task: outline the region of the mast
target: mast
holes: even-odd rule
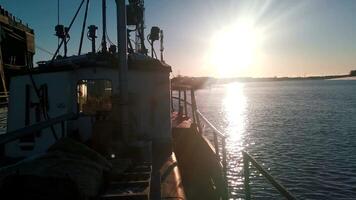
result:
[[[106,52],[107,51],[106,40],[106,34],[107,36],[106,29],[106,0],[102,0],[102,26],[103,24],[102,29],[102,44],[101,42],[102,48],[102,52]]]
[[[126,9],[125,0],[116,0],[117,12],[117,39],[118,53],[119,75],[119,82],[120,94],[119,98],[120,112],[120,131],[123,138],[127,140],[128,136],[128,129],[129,125],[128,114],[128,80],[127,76],[128,72],[127,53],[127,30],[126,23],[127,25],[126,13]]]

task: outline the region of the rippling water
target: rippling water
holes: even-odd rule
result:
[[[0,135],[6,133],[7,125],[7,107],[0,107]]]
[[[229,166],[229,180],[230,190],[235,199],[243,197],[243,184],[241,175],[242,159],[240,150],[245,149],[251,154],[281,183],[299,199],[356,199],[356,81],[286,81],[284,82],[234,83],[223,85],[217,85],[211,88],[197,91],[196,97],[199,108],[217,127],[228,135]],[[281,198],[271,185],[256,172],[252,172],[251,181],[251,190],[253,199],[277,199]]]

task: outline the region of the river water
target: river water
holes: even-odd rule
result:
[[[260,163],[281,183],[299,199],[356,199],[356,81],[332,80],[321,80],[317,81],[292,81],[270,82],[240,83],[233,83],[222,85],[216,85],[210,88],[197,91],[196,96],[198,107],[217,128],[228,135],[228,171],[230,191],[234,199],[243,198],[242,164],[241,149],[247,150]],[[251,191],[253,199],[282,199],[276,190],[256,171],[252,171],[251,180]]]

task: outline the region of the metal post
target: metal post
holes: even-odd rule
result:
[[[174,104],[173,99],[174,101],[173,96],[173,91],[171,88],[170,92],[171,102],[171,107],[172,113],[174,110]]]
[[[121,112],[120,123],[120,128],[121,134],[126,142],[128,138],[129,119],[128,118],[128,70],[127,55],[127,43],[126,10],[125,0],[116,0],[117,12],[117,40],[118,52],[119,74],[119,79],[120,97],[119,102]]]
[[[2,54],[1,45],[0,46],[0,73],[2,84],[3,90],[6,96],[7,96],[7,88],[6,83],[4,70],[4,66]],[[7,99],[8,102],[8,97],[6,97]]]
[[[191,101],[192,105],[191,108],[193,120],[193,123],[196,123],[196,119],[195,106],[194,104],[195,100],[193,89],[192,88],[190,92],[191,96]]]
[[[106,52],[107,51],[106,40],[106,34],[107,36],[106,31],[106,0],[102,0],[102,26],[103,24],[102,31],[102,52]],[[126,29],[126,21],[125,23],[125,31]]]
[[[68,48],[67,47],[67,42],[68,44],[67,38],[68,34],[67,36],[68,33],[65,33],[65,35],[63,39],[62,39],[64,42],[64,57],[67,57]]]
[[[225,184],[224,190],[225,188],[225,196],[227,200],[228,198],[228,188],[227,171],[227,160],[226,143],[226,138],[222,138],[222,158],[223,172]]]
[[[218,139],[216,132],[215,131],[213,132],[214,140],[215,152],[217,160],[220,161],[220,156],[219,152]]]
[[[95,38],[92,38],[92,42],[91,40],[92,44],[92,53],[95,53],[96,52],[96,48],[95,43],[96,45]]]
[[[203,134],[202,129],[199,118],[200,117],[196,114],[197,109],[197,105],[196,103],[194,90],[191,90],[192,101],[193,113],[195,113],[194,116],[195,114],[195,121],[198,127],[199,133],[202,134]]]
[[[163,37],[164,39],[163,34],[163,30],[160,30],[160,54],[161,52],[160,56],[161,62],[164,62],[163,55],[164,48],[163,43]]]
[[[181,108],[180,110],[181,106],[181,91],[179,88],[178,93],[178,114],[180,117],[181,113]]]
[[[222,162],[223,166],[223,172],[226,179],[227,176],[227,157],[226,152],[227,154],[226,149],[226,142],[225,140],[227,139],[223,138],[222,141],[222,150],[223,156],[222,154],[223,158],[223,164]]]
[[[181,103],[181,91],[179,88],[178,93],[178,107],[180,107]]]
[[[249,167],[249,161],[247,156],[243,153],[243,157],[244,173],[244,178],[245,194],[245,198],[246,200],[250,200],[251,199],[250,186],[249,184],[250,180],[249,182],[250,177],[248,176],[250,176]]]
[[[187,109],[187,100],[186,91],[185,88],[183,92],[184,96],[184,112],[186,116],[188,116]]]

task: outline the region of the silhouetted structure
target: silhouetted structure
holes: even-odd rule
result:
[[[6,92],[8,89],[9,76],[10,76],[27,66],[32,66],[33,62],[33,55],[35,54],[34,31],[26,25],[23,24],[21,20],[18,19],[2,7],[0,5],[0,30],[1,34],[0,39],[0,72],[2,84],[1,91]]]

